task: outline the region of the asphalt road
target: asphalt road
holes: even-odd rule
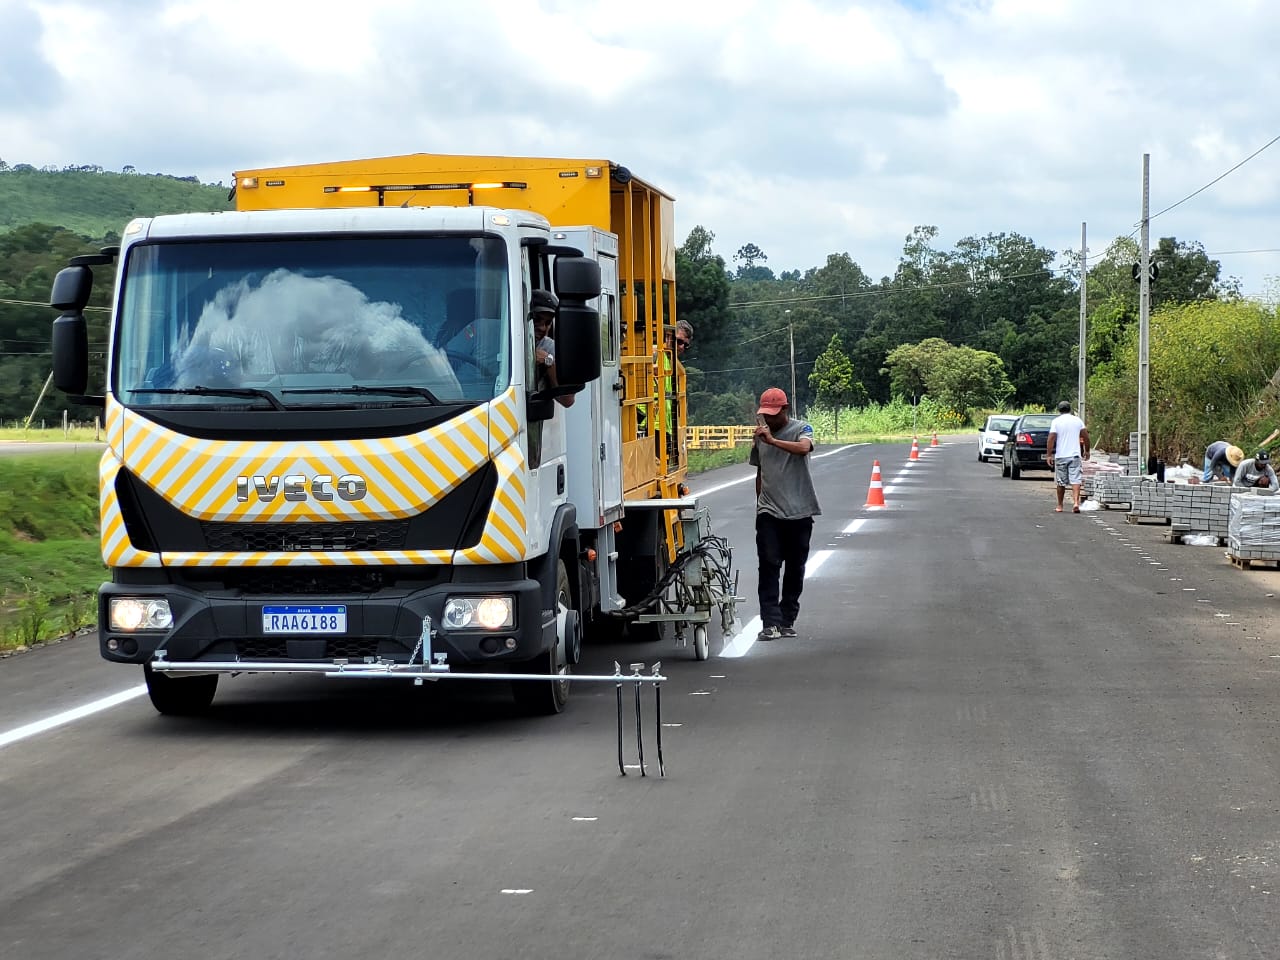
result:
[[[608,672],[614,661],[663,660],[666,779],[617,774],[613,688],[577,686],[563,716],[523,720],[496,690],[416,689],[376,683],[256,678],[225,681],[207,719],[159,718],[143,697],[18,740],[13,730],[139,683],[135,671],[100,663],[91,637],[0,661],[0,958],[715,958],[990,958],[994,960],[1272,958],[1280,941],[1280,647],[1273,629],[1280,570],[1235,570],[1217,548],[1165,544],[1159,525],[1128,526],[1121,512],[1054,514],[1048,475],[1010,481],[958,439],[908,465],[905,446],[831,450],[814,464],[823,505],[796,640],[722,645],[705,664],[671,643],[589,648],[585,669]],[[755,615],[751,483],[740,466],[695,478],[742,567],[743,621]],[[888,508],[864,509],[874,456],[882,463]]]

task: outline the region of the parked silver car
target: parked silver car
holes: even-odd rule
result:
[[[990,458],[1002,458],[1008,429],[1017,418],[1013,415],[990,415],[979,434],[978,447],[978,462],[985,462]]]

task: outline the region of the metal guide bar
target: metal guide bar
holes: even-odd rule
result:
[[[667,679],[661,672],[661,662],[654,663],[648,674],[643,663],[630,663],[630,673],[624,673],[618,662],[614,663],[615,673],[611,675],[463,672],[455,672],[444,662],[407,664],[384,661],[369,663],[352,663],[347,661],[287,663],[276,661],[253,661],[243,660],[213,663],[198,661],[172,661],[165,658],[163,649],[149,666],[156,673],[241,674],[257,673],[274,674],[320,674],[328,678],[351,679],[386,679],[411,680],[416,685],[444,680],[592,683],[614,683],[616,688],[618,765],[621,776],[627,776],[624,758],[624,708],[623,685],[630,684],[633,688],[637,754],[641,777],[648,776],[644,756],[641,689],[646,683],[653,686],[655,705],[655,741],[660,776],[666,777],[662,738],[661,686]]]

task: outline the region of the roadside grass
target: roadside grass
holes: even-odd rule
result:
[[[0,426],[0,441],[11,442],[27,442],[34,445],[53,442],[101,442],[103,438],[103,430],[91,426],[73,426],[64,432],[61,427],[42,429],[35,427],[24,429],[20,426]]]
[[[95,592],[105,578],[98,537],[97,465],[101,454],[91,451],[0,457],[0,651],[23,647],[70,633],[95,621],[96,614]]]

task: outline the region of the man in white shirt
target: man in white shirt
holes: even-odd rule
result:
[[[1090,443],[1087,429],[1083,421],[1071,412],[1071,404],[1064,400],[1058,406],[1059,415],[1051,423],[1047,442],[1046,462],[1054,469],[1057,505],[1055,512],[1063,512],[1065,490],[1068,485],[1072,486],[1074,500],[1073,513],[1080,513],[1082,479],[1082,459],[1088,459],[1090,454]]]

